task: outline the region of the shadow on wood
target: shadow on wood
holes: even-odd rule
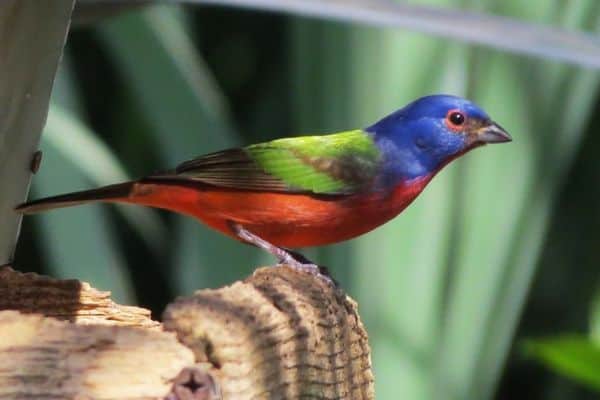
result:
[[[356,304],[339,289],[335,289],[311,275],[285,267],[260,269],[244,281],[219,289],[200,290],[192,296],[178,299],[166,308],[163,325],[151,320],[147,311],[136,307],[116,305],[107,294],[78,281],[60,281],[32,274],[22,274],[9,268],[0,269],[0,310],[0,326],[0,394],[2,398],[39,399],[84,397],[120,399],[283,399],[304,398],[327,399],[374,399],[374,387],[367,336],[357,313]]]
[[[159,322],[151,320],[149,311],[138,307],[118,305],[110,299],[110,292],[100,291],[92,287],[87,283],[72,279],[68,280],[57,280],[31,273],[20,273],[4,266],[0,271],[0,310],[17,310],[23,313],[37,313],[63,320],[85,324],[103,324],[146,327],[160,327]]]

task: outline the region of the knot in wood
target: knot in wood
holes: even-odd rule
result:
[[[164,400],[221,400],[220,391],[215,381],[205,368],[200,365],[183,369],[179,375],[174,379],[172,391]]]

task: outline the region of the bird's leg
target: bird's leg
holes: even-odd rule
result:
[[[294,259],[299,262],[303,264],[305,264],[316,265],[309,259],[302,254],[298,252],[292,250],[288,248],[282,247],[281,249],[288,253]],[[321,267],[317,265],[320,269]]]
[[[315,275],[324,280],[329,284],[336,286],[335,281],[328,276],[327,269],[319,266],[315,264],[299,253],[276,246],[258,236],[246,229],[242,225],[230,221],[229,226],[238,238],[249,244],[253,245],[266,251],[274,256],[278,259],[279,265],[287,265],[295,269]]]

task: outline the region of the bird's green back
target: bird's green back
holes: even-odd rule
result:
[[[285,138],[249,146],[245,149],[255,162],[267,173],[283,181],[291,188],[301,189],[315,193],[351,193],[371,180],[375,173],[379,156],[378,150],[370,136],[361,130],[353,130],[328,135]]]

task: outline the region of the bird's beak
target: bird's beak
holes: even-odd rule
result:
[[[513,141],[511,135],[499,125],[494,122],[490,122],[489,124],[481,128],[477,132],[477,141],[481,143],[500,143]]]

